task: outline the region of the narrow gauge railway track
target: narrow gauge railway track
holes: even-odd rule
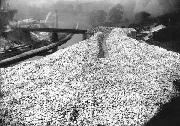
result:
[[[54,42],[46,46],[38,48],[39,49],[30,50],[22,52],[14,56],[12,56],[9,58],[4,59],[0,61],[0,67],[7,67],[15,63],[26,59],[31,58],[38,55],[38,56],[42,56],[50,54],[56,51],[57,51],[58,46],[60,46],[70,40],[74,34],[83,34],[83,40],[88,38],[89,36],[93,35],[98,32],[99,32],[98,39],[98,49],[99,51],[97,55],[97,58],[104,58],[108,57],[108,51],[106,43],[106,39],[108,38],[109,34],[114,28],[115,27],[101,27],[101,26],[93,29],[87,30],[80,30],[76,28],[77,29],[65,29],[47,28],[20,28],[18,29],[24,30],[27,32],[36,32],[34,31],[43,32],[53,32],[54,36],[52,40],[50,40]],[[71,33],[64,38],[65,39],[59,40],[58,41],[58,37],[57,32],[60,32]],[[26,47],[21,46],[20,47],[14,48],[14,50],[19,49],[23,50],[22,49]],[[53,51],[49,52],[47,52],[51,50]],[[27,46],[26,48],[28,48]]]
[[[82,30],[78,29],[78,26],[76,26],[76,29],[67,29],[49,28],[15,28],[12,30],[22,30],[22,31],[30,33],[31,32],[51,32],[52,34],[52,36],[51,43],[45,46],[33,49],[29,49],[29,47],[27,46],[21,46],[9,49],[3,52],[1,52],[0,63],[0,67],[5,67],[10,66],[10,65],[15,63],[26,59],[31,58],[37,55],[47,55],[54,52],[58,50],[58,46],[60,46],[65,43],[69,40],[71,39],[74,34],[83,34],[83,40],[87,38],[87,30]],[[68,33],[65,38],[59,40],[58,36],[58,32],[64,33]],[[53,50],[50,52],[48,51]]]
[[[45,53],[52,49],[54,49],[56,47],[61,45],[66,42],[72,38],[73,34],[69,34],[69,35],[64,38],[64,39],[59,41],[55,43],[53,43],[47,46],[32,50],[22,53],[21,53],[18,55],[13,56],[9,58],[7,58],[3,60],[0,61],[0,67],[6,67],[10,66],[10,65],[23,60],[33,57],[39,54]]]

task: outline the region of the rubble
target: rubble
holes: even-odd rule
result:
[[[180,25],[173,25],[171,26],[167,26],[166,28],[162,29],[157,32],[154,32],[153,37],[154,40],[163,42],[164,41],[168,42],[166,41],[172,41],[170,42],[175,41],[180,41],[180,36],[179,35],[180,29]]]
[[[156,32],[164,28],[165,28],[167,27],[163,25],[159,25],[157,26],[156,26],[150,29],[152,30],[149,31],[153,32]]]
[[[177,96],[178,92],[173,85],[173,81],[180,78],[180,54],[174,52],[168,51],[165,49],[132,39],[127,34],[132,30],[128,29],[116,28],[110,31],[105,41],[106,42],[108,57],[97,58],[99,50],[98,45],[98,33],[88,39],[56,52],[50,55],[36,61],[29,61],[21,63],[12,67],[0,69],[1,85],[1,91],[3,95],[2,99],[0,100],[1,110],[0,117],[4,125],[23,125],[27,126],[31,125],[42,126],[50,125],[55,126],[65,125],[92,126],[98,125],[113,126],[127,125],[125,126],[141,126],[155,115],[160,107],[160,104],[165,104],[173,97]]]

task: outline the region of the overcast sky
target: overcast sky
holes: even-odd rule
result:
[[[46,4],[49,3],[47,4],[55,3],[57,1],[82,1],[80,2],[87,1],[102,1],[104,0],[17,0],[19,1],[25,2],[24,1],[29,4],[40,5]],[[113,2],[118,1],[124,1],[122,0],[106,0],[109,1]],[[10,1],[15,1],[13,2],[18,1],[16,0],[12,0]],[[125,1],[127,0],[123,0]]]
[[[17,3],[17,1],[21,3],[25,3],[24,2],[29,5],[35,6],[39,6],[43,5],[48,6],[58,1],[79,1],[84,2],[89,1],[87,2],[94,1],[102,1],[111,2],[115,4],[116,3],[120,3],[126,8],[128,8],[127,4],[128,5],[135,3],[135,12],[144,11],[142,10],[156,14],[157,12],[157,14],[164,13],[165,10],[168,10],[168,6],[166,6],[168,2],[169,4],[174,2],[172,1],[178,1],[176,0],[9,0],[12,1],[15,3]]]
[[[47,4],[49,4],[53,3],[57,1],[82,1],[80,2],[85,1],[105,1],[115,3],[119,2],[120,3],[136,1],[137,2],[149,3],[149,1],[165,1],[163,2],[171,1],[169,2],[174,1],[176,0],[9,0],[11,1],[15,1],[14,2],[16,1],[20,1],[32,4],[40,5],[49,3]]]

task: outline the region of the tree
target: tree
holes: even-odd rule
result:
[[[149,6],[147,5],[152,1],[150,0],[144,0],[142,1],[143,7]]]
[[[147,13],[149,12],[141,11],[143,12],[139,12],[135,14],[135,19],[136,21],[134,22],[142,22],[148,20],[151,15],[152,14]]]
[[[116,5],[110,9],[109,14],[109,21],[115,24],[121,23],[119,22],[122,20],[124,13],[124,9],[122,5],[120,4],[118,4]]]
[[[78,4],[76,8],[77,13],[82,13],[83,12],[83,8],[82,4]]]
[[[107,13],[103,10],[97,10],[90,12],[89,17],[89,24],[93,27],[95,27],[101,25],[106,21]]]

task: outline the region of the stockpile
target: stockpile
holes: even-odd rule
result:
[[[176,53],[154,46],[144,43],[128,37],[129,29],[114,28],[107,37],[105,42],[107,47],[108,56],[104,58],[97,58],[98,52],[98,36],[102,33],[97,33],[89,39],[80,42],[63,50],[60,50],[53,54],[38,60],[25,62],[15,66],[1,69],[1,91],[3,95],[1,99],[1,119],[4,125],[20,125],[53,126],[67,125],[72,126],[78,125],[79,126],[94,126],[99,124],[107,126],[119,126],[123,125],[128,126],[141,126],[156,114],[161,104],[167,103],[171,98],[177,96],[178,92],[173,85],[173,81],[180,78],[180,55]]]

